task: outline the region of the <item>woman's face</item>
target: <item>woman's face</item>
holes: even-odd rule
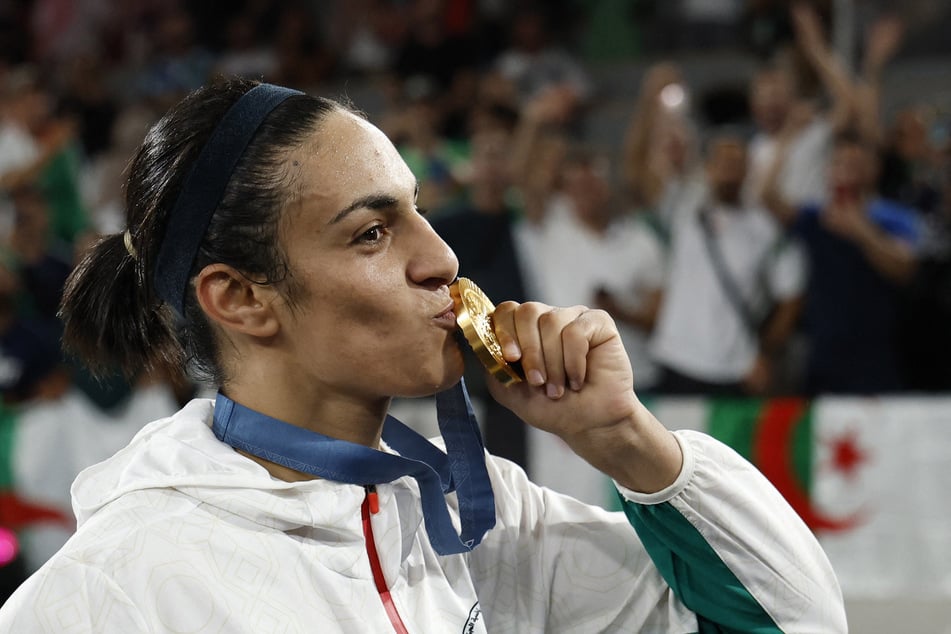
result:
[[[458,259],[415,208],[417,181],[386,136],[368,122],[344,111],[329,113],[312,137],[294,152],[288,163],[293,200],[284,216],[281,234],[293,280],[300,291],[294,306],[281,305],[282,336],[287,337],[294,370],[310,385],[322,385],[337,394],[351,395],[357,399],[430,394],[455,384],[463,372],[462,357],[454,336],[456,326],[448,286],[458,273]]]

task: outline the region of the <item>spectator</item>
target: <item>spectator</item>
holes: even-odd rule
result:
[[[935,214],[941,202],[937,150],[931,146],[930,137],[931,118],[925,106],[903,108],[897,113],[887,136],[886,143],[882,156],[882,167],[878,181],[878,192],[882,197],[899,202],[920,212],[926,218]]]
[[[846,125],[853,114],[856,90],[851,78],[826,41],[821,22],[815,11],[802,3],[793,4],[792,15],[798,49],[818,75],[831,100],[831,106],[826,112],[815,109],[807,124],[798,127],[796,135],[784,148],[787,155],[779,178],[784,196],[798,205],[821,200],[825,194],[825,178],[830,140],[835,131]],[[778,152],[778,137],[796,104],[807,100],[797,85],[789,63],[781,60],[761,68],[754,76],[750,90],[750,106],[757,131],[750,143],[749,153],[750,167],[744,194],[747,204],[760,206],[765,174]]]
[[[260,41],[260,34],[254,21],[254,14],[249,12],[239,14],[231,18],[227,25],[227,35],[226,48],[215,63],[217,72],[226,76],[238,76],[246,78],[270,78],[277,68],[278,62],[274,49]]]
[[[467,190],[467,200],[433,219],[433,226],[456,254],[460,264],[460,275],[471,278],[495,301],[511,300],[521,302],[528,300],[522,262],[516,243],[516,233],[519,229],[520,217],[511,200],[512,179],[508,164],[511,131],[503,127],[492,127],[476,133],[472,139],[471,172]],[[510,411],[499,405],[489,394],[480,364],[473,357],[467,365],[466,381],[471,395],[485,407],[485,441],[489,450],[526,467],[526,429]]]
[[[0,89],[0,187],[9,188],[29,179],[36,170],[42,156],[41,148],[31,132],[31,112],[35,106],[34,93],[28,88],[32,81],[27,69],[18,69],[1,76],[4,85]]]
[[[408,35],[397,54],[394,69],[398,77],[403,81],[422,76],[434,85],[438,94],[448,91],[460,75],[469,73],[475,68],[477,61],[474,54],[474,46],[464,33],[453,33],[449,27],[445,3],[438,0],[412,0],[410,10],[410,19]]]
[[[670,63],[661,63],[653,66],[645,73],[637,102],[626,133],[623,150],[623,182],[630,192],[636,205],[645,210],[655,211],[665,196],[691,178],[697,165],[695,134],[687,113],[689,96],[686,84],[678,67]]]
[[[139,141],[157,117],[154,111],[142,102],[128,105],[119,112],[109,140],[108,150],[85,164],[82,176],[84,205],[90,212],[91,225],[98,233],[110,233],[121,230],[125,224],[125,214],[122,188],[125,175],[125,168],[133,155]]]
[[[551,29],[546,15],[541,8],[533,7],[523,7],[512,17],[509,48],[501,53],[496,62],[496,69],[500,75],[515,85],[521,103],[525,104],[542,94],[554,89],[563,92],[571,98],[570,116],[574,116],[579,108],[589,99],[591,91],[590,80],[582,67],[568,52],[555,46],[550,40]]]
[[[805,388],[808,393],[878,393],[900,389],[896,343],[898,292],[914,275],[918,234],[913,211],[875,196],[877,157],[873,144],[856,133],[846,132],[836,136],[828,179],[828,203],[797,205],[784,197],[778,176],[782,168],[785,145],[796,132],[788,132],[783,136],[775,162],[767,174],[764,200],[777,219],[792,230],[805,246],[811,271],[804,311],[804,326],[809,339],[810,352],[805,371]]]
[[[326,80],[332,74],[336,61],[335,52],[328,48],[317,17],[311,7],[304,3],[291,2],[283,5],[278,21],[276,46],[277,68],[272,80],[290,86],[305,88],[314,87]]]
[[[118,112],[118,104],[107,83],[108,76],[103,71],[104,62],[100,57],[92,55],[82,55],[69,61],[66,67],[65,89],[60,101],[58,109],[61,116],[76,121],[78,138],[83,159],[90,160],[108,150],[112,128]]]
[[[183,10],[173,6],[160,15],[155,26],[154,41],[155,48],[151,59],[138,77],[137,81],[140,94],[159,103],[166,104],[177,99],[180,95],[199,86],[207,80],[212,69],[213,57],[195,38],[194,29],[194,22],[191,16]]]
[[[6,136],[14,157],[0,173],[0,189],[11,191],[23,186],[37,186],[49,205],[51,233],[69,245],[87,227],[86,211],[81,202],[78,182],[81,157],[75,125],[72,121],[53,116],[53,96],[41,85],[31,69],[21,69],[8,78],[3,110],[6,135],[0,131],[0,137]]]
[[[707,152],[705,182],[682,185],[686,189],[667,198],[671,206],[660,209],[671,234],[670,273],[652,344],[654,356],[663,369],[659,390],[668,393],[700,393],[714,395],[764,394],[770,389],[776,359],[795,328],[804,277],[798,251],[785,244],[778,226],[761,209],[744,204],[741,194],[747,165],[746,144],[735,135],[723,134],[711,139]],[[766,314],[770,302],[774,308]]]
[[[397,3],[387,0],[349,0],[339,4],[335,22],[334,33],[337,37],[337,49],[342,51],[343,62],[347,72],[361,74],[379,74],[391,68],[408,28],[406,14]]]
[[[20,313],[29,317],[36,325],[58,335],[60,325],[56,315],[66,280],[72,269],[71,247],[59,240],[52,231],[48,205],[42,193],[37,188],[21,187],[11,193],[15,219],[9,246],[9,253],[16,267],[16,273],[20,280]]]
[[[619,212],[617,198],[612,192],[606,157],[575,149],[565,160],[561,173],[561,191],[548,199],[544,218],[531,233],[524,256],[530,269],[536,300],[555,305],[592,305],[607,310],[615,320],[636,373],[635,384],[639,391],[648,392],[657,385],[657,371],[647,351],[647,339],[655,324],[665,273],[663,248],[653,231],[637,218]]]
[[[422,208],[436,211],[455,203],[460,193],[459,171],[468,158],[468,143],[448,139],[442,133],[442,123],[444,118],[443,101],[431,79],[423,74],[410,79],[402,85],[404,100],[397,111],[391,113],[384,125],[387,134],[393,139],[403,159],[420,182],[418,205]]]

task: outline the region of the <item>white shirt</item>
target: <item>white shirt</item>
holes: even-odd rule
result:
[[[39,147],[31,135],[25,130],[19,126],[6,121],[0,121],[0,176],[28,167],[38,160],[40,153]]]
[[[72,489],[79,530],[66,546],[0,608],[0,632],[94,632],[98,634],[386,632],[395,631],[374,580],[361,513],[365,489],[321,479],[293,483],[274,479],[263,468],[217,440],[210,429],[214,403],[203,399],[193,401],[173,417],[151,423],[114,457],[81,473]],[[378,486],[379,512],[369,516],[382,576],[396,610],[409,632],[523,633],[632,632],[675,634],[698,631],[697,620],[665,582],[625,515],[589,506],[531,484],[517,465],[489,456],[486,461],[495,494],[497,524],[470,554],[440,557],[431,548],[421,516],[418,488],[410,477]],[[677,551],[651,542],[660,561],[678,560],[682,588],[719,607],[719,621],[756,609],[783,631],[834,633],[847,631],[841,593],[830,566],[813,535],[765,478],[731,449],[698,432],[676,432],[685,457],[681,474],[669,488],[649,496],[619,488],[633,523]]]
[[[720,383],[740,381],[750,369],[757,353],[758,342],[734,307],[718,278],[705,242],[699,216],[707,201],[705,187],[692,183],[683,190],[669,193],[667,200],[677,200],[676,204],[664,212],[670,223],[672,238],[668,283],[651,346],[655,358],[663,365],[698,380]],[[789,299],[801,293],[805,283],[804,264],[801,252],[791,244],[778,248],[781,229],[766,212],[757,208],[727,208],[715,205],[710,208],[714,236],[727,267],[748,306],[762,308],[767,297],[776,300]]]
[[[666,267],[663,247],[647,225],[631,217],[617,217],[603,233],[596,233],[577,219],[569,199],[559,196],[552,200],[542,223],[538,226],[522,225],[516,233],[516,244],[523,255],[533,299],[555,306],[593,305],[598,289],[606,289],[622,304],[633,310],[643,307],[649,294],[663,288]],[[621,322],[617,326],[635,372],[635,389],[651,388],[656,382],[659,373],[648,351],[648,335],[642,330]]]
[[[824,201],[826,197],[828,165],[832,136],[832,126],[826,119],[816,118],[799,133],[788,147],[784,163],[779,175],[779,191],[787,201],[796,206]],[[766,173],[776,158],[778,143],[774,136],[760,132],[750,141],[748,155],[748,171],[744,191],[744,200],[747,205],[760,206]]]

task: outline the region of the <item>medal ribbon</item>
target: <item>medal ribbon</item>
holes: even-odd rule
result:
[[[438,554],[447,555],[468,552],[480,543],[484,534],[495,525],[494,496],[486,468],[484,446],[464,383],[461,379],[457,385],[436,395],[437,416],[440,431],[448,449],[445,453],[403,423],[388,415],[384,423],[382,439],[401,455],[387,453],[358,444],[329,437],[270,417],[245,407],[219,393],[216,401],[212,429],[217,438],[233,447],[274,463],[332,481],[363,486],[387,483],[404,476],[412,476],[418,483],[424,520],[431,545]],[[457,493],[461,531],[457,533],[450,516],[444,495],[453,491]]]

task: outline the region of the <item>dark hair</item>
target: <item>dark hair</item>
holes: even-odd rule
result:
[[[98,373],[116,366],[131,375],[145,368],[167,368],[177,372],[190,360],[195,369],[220,384],[224,379],[216,337],[190,286],[187,292],[181,321],[172,308],[157,298],[153,288],[154,268],[169,217],[186,177],[219,121],[232,105],[259,82],[235,79],[209,84],[187,96],[150,129],[130,165],[125,195],[128,232],[134,256],[126,246],[124,233],[106,236],[93,247],[68,279],[60,310],[65,325],[63,345]],[[286,169],[285,156],[290,149],[300,144],[332,109],[349,110],[335,101],[301,94],[288,98],[264,119],[235,168],[205,234],[191,270],[190,278],[210,263],[226,263],[257,282],[278,284],[288,301],[294,300],[294,286],[278,236],[280,214],[291,196],[292,173]]]

